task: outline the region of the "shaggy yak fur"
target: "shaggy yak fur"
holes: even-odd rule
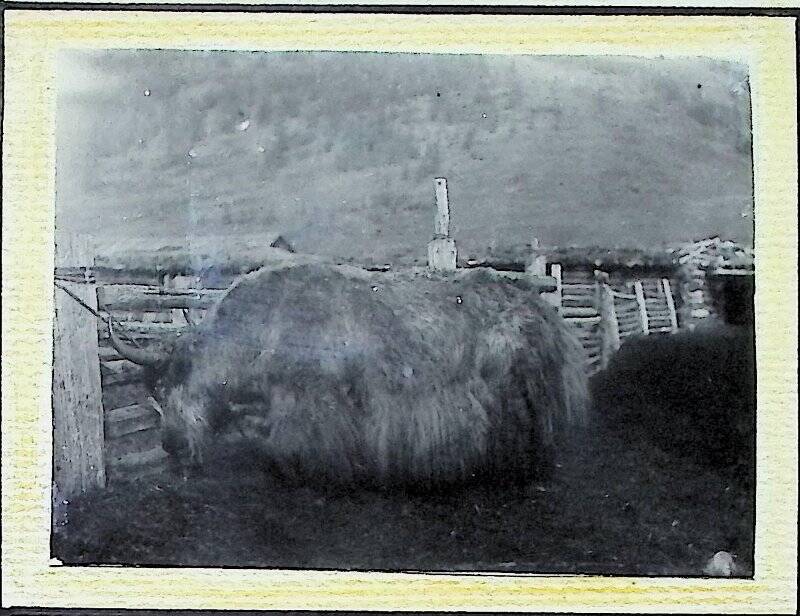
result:
[[[256,453],[271,471],[290,480],[329,484],[438,486],[482,479],[528,481],[561,437],[586,418],[587,387],[582,365],[582,351],[555,310],[523,284],[500,279],[486,271],[468,270],[437,279],[418,271],[399,274],[372,274],[356,268],[301,261],[262,269],[241,278],[194,331],[180,338],[157,372],[153,390],[162,407],[165,450],[201,463],[210,443],[226,439],[229,444]]]

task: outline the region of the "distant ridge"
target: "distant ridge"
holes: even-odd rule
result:
[[[59,226],[93,233],[110,244],[130,238],[217,235],[222,247],[236,248],[239,237],[281,229],[298,251],[379,262],[424,257],[434,218],[433,177],[448,177],[452,207],[452,231],[463,255],[527,243],[534,235],[547,245],[653,247],[715,235],[752,243],[752,183],[747,75],[741,66],[704,59],[664,59],[386,54],[280,53],[194,53],[174,51],[73,52],[62,57],[58,120],[57,218]]]

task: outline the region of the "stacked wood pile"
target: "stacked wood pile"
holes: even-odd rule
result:
[[[168,455],[162,450],[158,415],[147,399],[150,394],[142,380],[144,369],[119,356],[109,343],[106,324],[98,322],[99,352],[105,434],[105,463],[109,481],[138,478],[163,469]],[[226,290],[201,288],[199,278],[192,276],[139,276],[130,276],[128,283],[120,284],[120,277],[100,282],[97,292],[98,309],[109,313],[119,325],[118,329],[142,348],[167,344],[193,323],[200,322],[207,308]]]
[[[754,275],[754,260],[753,251],[733,242],[715,237],[684,245],[675,251],[675,260],[678,266],[680,295],[682,300],[681,318],[686,327],[693,328],[704,320],[719,317],[719,308],[708,280],[710,275]]]
[[[225,272],[241,273],[252,270],[271,260],[283,257],[287,252],[292,253],[294,249],[284,237],[277,233],[262,232],[226,238],[215,235],[199,235],[164,238],[160,241],[150,238],[145,241],[135,237],[124,240],[117,239],[111,244],[99,248],[95,263],[99,267],[120,272],[160,272],[174,274]]]
[[[667,249],[646,249],[599,246],[563,247],[553,246],[541,249],[546,250],[550,262],[560,263],[566,269],[577,269],[591,267],[607,272],[612,275],[616,272],[626,272],[637,271],[641,273],[666,272],[672,268],[673,262],[671,251]]]

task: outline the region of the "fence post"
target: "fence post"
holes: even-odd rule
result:
[[[104,430],[97,328],[96,318],[60,288],[54,288],[54,344],[52,394],[53,418],[53,494],[55,523],[64,500],[87,490],[104,486],[106,478],[103,452],[104,444]],[[71,235],[65,236],[57,241],[55,262],[57,282],[93,309],[97,308],[96,283],[90,275],[94,262],[94,250],[86,239]],[[74,278],[58,280],[58,269],[86,268],[87,274],[82,282]]]
[[[530,263],[526,268],[527,273],[536,276],[546,276],[547,255],[540,253],[540,246],[538,238],[533,238],[531,244],[531,259]]]
[[[562,312],[563,295],[562,280],[562,272],[560,264],[554,263],[550,265],[550,276],[556,280],[556,288],[554,292],[541,293],[540,295],[543,299],[556,308],[559,314]]]
[[[434,178],[437,209],[437,215],[435,221],[435,230],[433,239],[428,243],[428,268],[434,271],[455,271],[457,264],[457,252],[455,242],[449,235],[449,229],[450,213],[446,178]]]
[[[637,280],[634,284],[635,293],[639,311],[643,334],[648,336],[649,332],[649,325],[645,298],[642,283],[641,281]]]
[[[551,276],[556,280],[555,303],[559,313],[562,313],[563,301],[563,291],[562,268],[560,264],[551,264]]]
[[[435,221],[435,228],[434,233],[435,237],[449,237],[449,233],[450,215],[448,193],[447,182],[446,178],[435,178],[434,182],[437,211],[437,215]]]
[[[593,275],[595,291],[595,295],[594,300],[596,308],[599,306],[599,299],[600,297],[599,292],[600,286],[606,279],[607,275],[603,271],[595,269],[593,271]]]
[[[602,340],[601,341],[601,367],[605,368],[608,364],[611,358],[620,347],[620,340],[619,327],[613,293],[611,288],[607,283],[603,282],[599,288],[599,304],[598,308],[601,319],[600,324]]]
[[[678,326],[676,310],[670,284],[668,278],[662,278],[662,286],[669,312],[671,328],[671,333],[676,333],[678,330]]]

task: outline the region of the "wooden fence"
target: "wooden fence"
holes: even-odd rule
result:
[[[675,333],[678,329],[678,322],[671,282],[665,278],[649,278],[611,281],[608,275],[600,271],[591,272],[586,270],[563,271],[559,266],[551,271],[557,279],[557,286],[560,291],[560,312],[584,348],[587,373],[593,374],[604,368],[623,342],[630,337],[664,333]]]
[[[63,498],[109,481],[140,477],[164,467],[167,457],[161,446],[158,413],[149,402],[142,368],[118,355],[109,342],[106,319],[117,321],[128,339],[142,348],[167,345],[194,323],[201,321],[209,307],[221,298],[235,278],[218,272],[212,284],[177,272],[129,271],[95,268],[93,251],[73,238],[57,248],[56,289],[55,306],[53,397],[54,423],[54,516]],[[587,372],[591,374],[605,367],[620,345],[631,336],[676,331],[678,326],[670,283],[667,279],[628,280],[614,286],[604,272],[564,271],[558,263],[548,265],[535,237],[531,244],[532,256],[525,272],[503,272],[509,278],[525,276],[530,281],[535,281],[545,300],[552,304],[569,324],[584,349]],[[428,246],[429,270],[447,273],[457,268],[457,249],[449,229],[450,212],[446,178],[434,179],[437,208],[434,236]]]
[[[110,344],[105,316],[109,314],[129,340],[144,349],[166,347],[193,325],[201,321],[209,308],[223,296],[232,280],[217,280],[211,289],[195,276],[113,271],[75,267],[76,263],[92,264],[87,254],[69,257],[71,268],[57,267],[57,277],[79,290],[82,298],[102,316],[95,317],[79,307],[70,297],[57,295],[56,358],[54,377],[54,406],[57,444],[67,444],[56,457],[59,497],[109,482],[143,477],[164,469],[168,456],[161,447],[160,418],[148,399],[151,394],[143,380],[144,369],[120,356]],[[555,281],[555,290],[542,295],[560,312],[581,343],[586,354],[587,373],[592,374],[603,368],[622,343],[632,336],[675,330],[677,326],[669,281],[661,280],[632,281],[612,287],[601,272],[562,271],[558,264],[549,265],[550,275]],[[507,272],[510,277],[526,276],[530,273]],[[73,467],[76,456],[86,463]],[[62,451],[65,457],[60,463],[58,456]],[[86,424],[78,426],[76,416]]]
[[[110,480],[140,477],[163,468],[167,456],[161,447],[158,414],[148,400],[150,393],[142,379],[143,369],[118,355],[109,341],[106,323],[98,322],[99,353],[103,395],[106,441],[105,461]],[[120,283],[119,276],[114,276],[112,284],[100,279],[97,291],[97,307],[110,315],[133,342],[145,349],[168,345],[194,323],[200,323],[209,307],[225,293],[225,289],[204,289],[196,276],[177,276],[163,275],[154,280],[138,278],[137,284]]]
[[[120,356],[110,344],[106,320],[110,317],[129,341],[145,349],[168,345],[194,323],[201,321],[209,307],[226,292],[226,288],[203,288],[198,277],[109,271],[93,267],[93,251],[87,243],[75,237],[65,237],[59,241],[55,273],[55,296],[53,390],[54,442],[54,523],[58,523],[62,503],[77,494],[122,479],[136,478],[163,469],[168,456],[161,447],[160,418],[148,399],[151,393],[143,381],[144,369]]]

